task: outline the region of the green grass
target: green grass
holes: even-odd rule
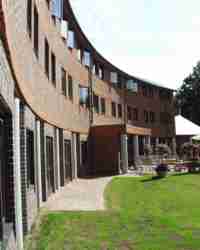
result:
[[[32,244],[29,243],[28,250],[95,250],[142,250],[200,250],[200,176],[191,174],[181,175],[174,176],[170,176],[164,179],[156,180],[152,181],[151,177],[135,178],[115,178],[107,187],[105,194],[108,210],[104,212],[81,212],[51,213],[44,216],[39,231],[33,233],[33,237]]]

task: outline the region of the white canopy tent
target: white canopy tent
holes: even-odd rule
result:
[[[200,135],[200,126],[199,126],[187,119],[180,115],[177,115],[175,118],[176,134],[176,136],[189,136]]]

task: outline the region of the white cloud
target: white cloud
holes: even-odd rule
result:
[[[179,0],[171,0],[167,1],[161,0],[156,0],[152,1],[146,0],[127,0],[123,1],[119,0],[102,1],[94,0],[89,0],[85,1],[77,0],[72,0],[71,3],[77,17],[84,31],[97,50],[117,66],[131,74],[135,75],[142,78],[147,78],[153,81],[156,81],[173,88],[180,86],[184,78],[191,72],[193,67],[200,58],[200,17],[199,12],[200,6],[200,2],[196,0],[185,1]]]

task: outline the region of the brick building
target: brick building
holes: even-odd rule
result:
[[[94,174],[113,174],[118,173],[120,168],[125,172],[129,164],[133,164],[144,152],[144,144],[150,144],[155,145],[160,142],[168,143],[172,147],[175,134],[174,127],[173,91],[169,89],[130,75],[120,70],[109,62],[98,53],[81,30],[68,0],[16,0],[0,0],[0,146],[1,150],[0,159],[0,242],[8,249],[23,249],[23,238],[30,230],[39,209],[49,196],[58,191],[64,185],[78,177]]]

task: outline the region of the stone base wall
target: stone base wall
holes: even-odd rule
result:
[[[11,224],[7,224],[5,229],[5,233],[4,238],[3,246],[2,250],[17,250],[17,246],[14,233],[13,229],[13,225]]]
[[[32,226],[35,221],[38,211],[37,204],[37,197],[35,189],[32,186],[27,192],[27,206],[28,214],[27,218],[28,222],[28,231],[30,232]]]

